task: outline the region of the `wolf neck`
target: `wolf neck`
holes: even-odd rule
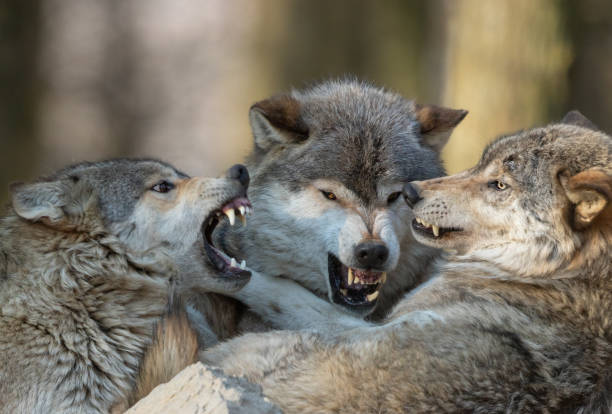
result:
[[[0,279],[0,315],[5,318],[13,318],[40,329],[50,342],[69,334],[75,343],[91,343],[89,349],[74,349],[74,354],[84,351],[83,361],[96,359],[96,369],[107,373],[110,382],[107,391],[114,395],[130,387],[130,375],[135,376],[144,348],[150,343],[154,325],[167,309],[169,279],[172,273],[163,261],[158,265],[152,257],[138,258],[123,251],[114,237],[101,235],[99,240],[80,234],[50,230],[39,224],[31,224],[12,215],[0,220],[0,269],[3,273]],[[128,377],[113,378],[118,372],[129,372]],[[57,317],[66,321],[65,327],[56,324]],[[73,335],[75,325],[79,334]],[[60,340],[59,346],[65,346]]]

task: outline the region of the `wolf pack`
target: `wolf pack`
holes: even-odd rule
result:
[[[216,178],[192,177],[166,162],[152,159],[116,159],[75,164],[29,183],[12,184],[9,203],[0,221],[0,413],[120,413],[196,361],[259,385],[264,395],[286,413],[612,413],[612,138],[577,111],[569,112],[561,121],[495,138],[485,149],[477,166],[447,177],[440,158],[443,147],[468,111],[418,103],[354,78],[329,81],[257,102],[249,110],[254,146],[247,159]]]

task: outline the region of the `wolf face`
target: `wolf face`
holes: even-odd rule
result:
[[[311,290],[327,296],[334,302],[362,313],[370,312],[376,304],[381,289],[400,259],[401,247],[412,240],[407,230],[412,214],[400,198],[403,184],[418,177],[423,179],[443,175],[439,154],[452,129],[466,116],[466,111],[418,105],[395,94],[362,83],[346,81],[324,83],[309,90],[275,97],[257,103],[251,108],[250,117],[256,146],[249,161],[249,169],[253,173],[252,196],[255,207],[252,224],[240,235],[239,250],[247,251],[250,266],[262,272],[292,278]]]
[[[405,190],[406,201],[414,207],[415,218],[412,223],[412,232],[417,240],[427,245],[457,251],[462,255],[478,260],[492,262],[515,274],[537,278],[566,266],[576,266],[582,260],[589,260],[579,254],[590,250],[597,252],[597,246],[586,246],[587,241],[593,245],[592,223],[599,223],[594,229],[611,224],[609,203],[612,198],[612,169],[611,165],[612,141],[609,136],[590,128],[592,124],[577,112],[571,112],[561,123],[499,138],[486,148],[478,165],[467,171],[453,176],[408,184]]]
[[[246,168],[238,165],[229,170],[225,178],[212,178],[190,177],[167,164],[153,160],[140,160],[121,159],[95,163],[84,163],[69,167],[45,179],[32,184],[14,185],[13,190],[13,208],[20,217],[37,222],[57,231],[72,231],[88,233],[105,232],[113,234],[132,252],[142,252],[161,247],[176,261],[181,286],[186,289],[196,287],[212,291],[225,292],[241,288],[249,279],[250,275],[243,262],[241,266],[211,244],[212,233],[222,214],[226,214],[233,223],[235,215],[244,216],[251,207],[246,195],[249,178]]]

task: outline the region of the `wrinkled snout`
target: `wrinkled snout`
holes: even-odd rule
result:
[[[241,185],[244,189],[245,193],[249,185],[250,177],[247,169],[244,165],[240,164],[236,164],[228,169],[226,174],[226,178],[233,179],[237,180]]]

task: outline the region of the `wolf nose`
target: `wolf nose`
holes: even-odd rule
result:
[[[237,164],[228,169],[227,177],[232,179],[236,179],[246,188],[248,187],[250,180],[249,174],[247,168],[243,165]]]
[[[403,190],[403,195],[406,203],[412,208],[422,199],[419,195],[419,193],[417,187],[411,183],[406,183]]]
[[[355,251],[357,261],[361,267],[368,268],[374,268],[379,269],[384,265],[389,255],[389,251],[385,244],[378,242],[368,241],[360,243],[356,246]]]

